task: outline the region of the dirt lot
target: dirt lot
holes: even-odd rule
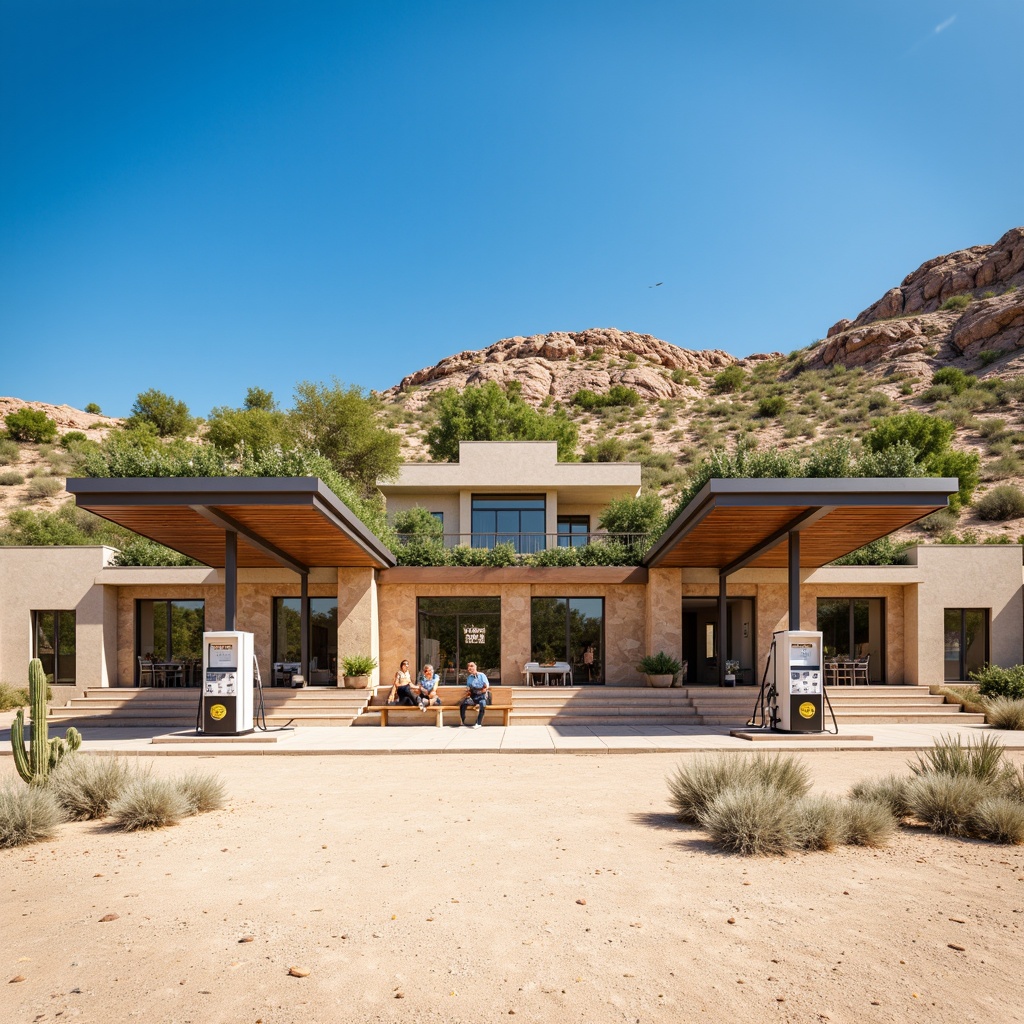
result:
[[[151,763],[161,773],[197,766],[219,770],[231,793],[231,807],[160,832],[125,836],[93,822],[64,825],[57,841],[0,853],[5,892],[2,911],[3,1021],[309,1022],[388,1021],[685,1021],[1020,1021],[1024,970],[1024,850],[903,833],[890,848],[752,860],[712,853],[698,832],[678,827],[669,814],[664,779],[679,755],[450,755],[438,756],[156,758]],[[857,779],[902,767],[906,754],[807,753],[819,789],[840,792]],[[308,978],[287,975],[292,965],[309,969]]]

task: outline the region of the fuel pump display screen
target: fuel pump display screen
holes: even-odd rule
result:
[[[790,665],[794,667],[799,666],[818,667],[818,649],[816,644],[812,643],[791,642],[789,646],[790,652]]]
[[[232,643],[209,643],[208,648],[208,668],[222,670],[236,670],[237,664],[236,646]]]

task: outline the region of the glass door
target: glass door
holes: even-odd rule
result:
[[[465,681],[467,663],[473,661],[492,683],[501,684],[501,631],[500,598],[483,598],[420,598],[418,602],[418,672],[426,662],[433,665],[442,685],[456,685]]]
[[[967,681],[972,673],[980,671],[988,661],[988,611],[984,609],[944,609],[944,680],[949,681]]]

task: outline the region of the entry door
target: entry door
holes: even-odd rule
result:
[[[980,671],[989,660],[988,613],[987,609],[944,609],[944,679],[948,681],[967,681],[972,672]]]

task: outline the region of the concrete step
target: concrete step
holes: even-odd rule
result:
[[[851,726],[873,724],[975,725],[984,723],[984,716],[961,713],[930,712],[906,713],[893,712],[876,714],[870,713],[836,714],[840,726],[847,725]],[[722,715],[701,715],[699,720],[701,725],[712,726],[736,726],[745,725],[750,716]],[[831,725],[831,717],[826,713],[825,717],[826,725]]]
[[[626,717],[608,716],[585,716],[567,715],[552,719],[546,716],[536,716],[512,713],[509,723],[513,726],[551,726],[555,727],[572,726],[590,727],[597,726],[634,726],[640,728],[654,726],[687,726],[692,727],[700,724],[695,718],[673,715],[663,715],[654,720],[632,720]]]

